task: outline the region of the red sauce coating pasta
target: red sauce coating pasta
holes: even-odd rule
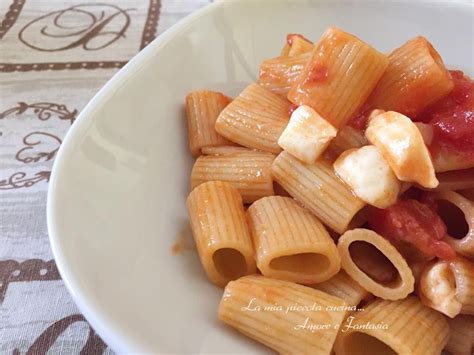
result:
[[[305,84],[316,84],[325,81],[328,77],[329,71],[328,67],[327,67],[323,65],[315,65],[310,71],[305,81]]]

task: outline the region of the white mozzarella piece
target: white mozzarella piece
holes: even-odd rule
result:
[[[431,158],[420,131],[411,119],[397,112],[390,111],[378,115],[370,120],[369,125],[366,131],[366,135],[369,141],[380,149],[384,157],[388,162],[399,180],[407,182],[415,182],[426,188],[435,188],[439,183],[436,177]]]
[[[391,169],[388,163],[384,158],[377,146],[370,145],[355,149],[349,150],[341,154],[334,164],[334,168],[337,174],[353,191],[360,199],[370,204],[379,208],[386,208],[395,203],[399,194],[401,185]]]
[[[329,144],[332,139],[336,136],[337,132],[336,128],[334,127],[309,106],[304,105],[297,108],[292,114],[287,126],[279,138],[278,143],[281,148],[305,163],[314,163],[317,158],[322,154]]]

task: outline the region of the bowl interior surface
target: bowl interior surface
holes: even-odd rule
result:
[[[186,123],[183,104],[185,95],[190,91],[203,88],[220,91],[233,96],[257,78],[259,64],[263,59],[278,56],[287,33],[301,33],[315,41],[327,27],[334,25],[353,33],[385,53],[419,34],[430,39],[450,68],[460,68],[472,75],[473,51],[472,5],[457,3],[432,3],[424,1],[394,1],[382,3],[371,1],[253,1],[218,2],[187,19],[154,42],[128,64],[92,101],[81,114],[62,146],[54,167],[48,201],[48,222],[53,250],[61,273],[75,301],[96,330],[113,349],[120,352],[207,353],[263,353],[269,351],[221,324],[216,316],[222,290],[208,283],[195,252],[188,250],[174,256],[170,249],[181,236],[192,242],[185,205],[193,160],[188,151]]]

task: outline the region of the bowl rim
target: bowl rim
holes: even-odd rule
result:
[[[126,65],[113,75],[85,106],[65,136],[53,164],[48,187],[46,213],[48,234],[53,256],[62,279],[68,291],[79,310],[83,314],[94,330],[112,350],[118,353],[133,351],[143,348],[143,345],[137,343],[124,333],[120,326],[108,319],[107,315],[103,313],[95,301],[86,297],[81,289],[80,284],[64,254],[58,229],[58,215],[57,186],[60,173],[63,169],[64,162],[73,148],[75,139],[86,132],[93,122],[90,117],[101,107],[101,103],[113,96],[115,91],[125,84],[127,80],[154,58],[155,53],[159,51],[175,37],[192,25],[198,19],[230,3],[243,3],[247,0],[217,0],[209,4],[185,17],[159,35],[147,46],[131,58]],[[436,0],[379,0],[378,5],[383,5],[391,2],[405,5],[412,4],[427,4],[440,5],[449,7],[466,6],[474,11],[474,4],[469,0],[453,0],[441,4]],[[351,4],[370,3],[374,0],[293,0],[303,5],[311,2],[337,4]],[[270,3],[275,0],[259,0],[263,3],[266,2]],[[282,2],[292,2],[292,0],[284,0]]]
[[[79,310],[105,343],[116,352],[125,352],[143,348],[143,346],[134,342],[115,323],[110,321],[93,300],[86,297],[81,290],[79,283],[64,254],[58,229],[58,213],[57,186],[60,173],[76,138],[87,131],[93,120],[89,118],[100,108],[102,103],[112,97],[115,91],[124,84],[131,77],[153,59],[155,53],[159,51],[177,35],[193,24],[196,20],[222,6],[224,2],[219,1],[205,6],[182,19],[157,37],[147,46],[128,61],[126,65],[113,75],[106,83],[92,98],[82,110],[65,136],[54,161],[48,187],[46,213],[48,234],[53,256],[62,279],[68,291]],[[239,0],[230,0],[234,2]]]

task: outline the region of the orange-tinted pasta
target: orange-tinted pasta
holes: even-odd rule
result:
[[[215,127],[216,131],[221,135],[234,142],[249,148],[253,148],[274,153],[277,153],[281,150],[277,143],[278,138],[286,126],[289,120],[291,104],[286,100],[279,97],[261,86],[257,84],[251,84],[221,112],[216,122]]]
[[[335,244],[324,227],[315,216],[303,208],[293,198],[275,196],[261,199],[252,204],[247,211],[248,218],[256,252],[257,266],[264,276],[305,284],[312,284],[324,281],[335,275],[340,270],[340,258]]]
[[[337,128],[344,126],[347,122],[361,107],[372,91],[388,65],[388,58],[354,36],[334,27],[327,29],[312,52],[312,56],[297,81],[288,94],[289,100],[297,105],[307,105],[313,108],[330,123]]]
[[[287,56],[293,56],[308,52],[313,48],[313,43],[301,35],[299,34],[288,34],[286,38],[286,42],[284,46],[281,51],[280,56],[284,57]]]
[[[345,304],[343,300],[320,291],[294,283],[257,276],[247,276],[228,284],[220,303],[218,315],[220,320],[233,327],[243,334],[252,338],[282,354],[329,354],[337,334],[338,328],[343,320]],[[299,311],[292,309],[296,306],[300,306]],[[315,327],[328,327],[319,330]]]
[[[230,281],[245,275],[255,273],[256,269],[254,250],[247,223],[241,197],[237,190],[227,183],[218,181],[213,181],[201,185],[192,191],[187,200],[187,205],[191,227],[201,263],[210,281],[219,286],[223,287]]]
[[[207,181],[224,181],[229,183],[233,186],[238,189],[245,203],[250,203],[262,197],[274,195],[273,185],[273,181],[271,173],[271,166],[275,156],[266,152],[248,150],[230,153],[222,155],[204,155],[199,157],[194,164],[191,174],[191,187],[194,188]]]
[[[430,260],[407,260],[407,262],[411,270],[415,280],[415,288],[417,288],[419,284],[423,270],[426,267],[430,264]]]
[[[412,118],[419,114],[428,106],[449,93],[453,87],[453,82],[440,56],[428,40],[423,37],[416,37],[393,51],[389,56],[389,65],[367,102],[367,107],[395,111],[399,112]]]
[[[352,194],[351,190],[336,176],[330,163],[320,158],[315,164],[305,164],[303,163],[286,152],[281,152],[274,161],[272,167],[272,174],[275,180],[293,197],[313,213],[327,226],[339,233],[343,233],[347,228],[358,212],[364,207],[364,203]]]
[[[321,283],[312,286],[312,287],[329,294],[338,297],[342,299],[350,306],[358,306],[360,302],[364,299],[368,297],[369,293],[361,286],[349,276],[347,274],[344,270],[340,270],[339,273],[334,276],[330,279]]]
[[[229,103],[231,99],[221,93],[205,90],[190,92],[186,97],[186,109],[188,128],[188,136],[190,148],[193,155],[198,156],[202,147],[229,145],[231,142],[221,136],[216,132],[214,127],[216,119],[220,113]]]
[[[460,315],[453,319],[447,318],[448,323],[450,328],[450,335],[448,343],[444,349],[448,351],[453,355],[471,355],[474,351],[474,316]]]
[[[285,43],[285,44],[281,50],[280,52],[280,56],[283,57],[287,57],[289,53],[291,47],[290,46],[288,43]]]
[[[253,150],[244,147],[231,145],[229,146],[217,146],[203,147],[200,152],[204,155],[228,155],[236,153],[248,152]]]
[[[345,126],[339,130],[336,136],[330,143],[326,151],[327,157],[335,159],[342,153],[347,150],[355,148],[359,148],[368,144],[369,144],[363,132],[354,128],[350,126]]]
[[[474,315],[474,264],[466,259],[460,258],[453,259],[455,260],[437,261],[424,268],[421,277],[418,292],[423,303],[428,306],[452,318],[460,314],[465,314]]]
[[[313,43],[302,36],[297,34],[295,35],[288,35],[289,39],[291,43],[290,49],[288,53],[288,56],[293,56],[298,55],[309,52],[313,49]]]
[[[471,355],[474,350],[474,252],[474,165],[469,153],[470,114],[474,82],[460,71],[448,71],[440,56],[428,40],[419,35],[386,56],[353,35],[331,26],[315,45],[300,34],[289,34],[281,55],[261,62],[258,81],[250,84],[233,101],[220,93],[203,90],[190,93],[186,99],[191,153],[198,157],[191,172],[191,192],[187,201],[193,234],[201,262],[211,282],[225,288],[218,310],[218,318],[243,334],[282,354],[381,355],[438,355],[448,350],[454,355]]]
[[[296,56],[279,57],[266,60],[261,63],[259,75],[258,84],[277,95],[286,98],[291,87],[296,81],[303,70],[310,57],[310,53],[295,55]]]
[[[474,259],[474,203],[463,196],[453,191],[444,191],[431,195],[437,203],[438,209],[438,213],[445,223],[448,229],[448,233],[446,240],[454,249],[458,253],[466,257]]]
[[[356,281],[364,288],[376,296],[384,299],[391,300],[401,299],[405,297],[414,290],[414,277],[407,263],[394,246],[393,246],[385,239],[373,231],[365,229],[354,229],[343,234],[339,239],[337,247],[341,256],[341,264],[346,273]]]
[[[439,182],[439,185],[433,190],[438,191],[453,191],[467,189],[474,189],[474,168],[469,169],[458,170],[439,173],[436,175]]]
[[[460,170],[465,169],[474,168],[473,159],[466,159],[466,156],[460,152],[443,145],[439,146],[436,150],[432,155],[434,168],[436,172],[446,172],[456,170]]]
[[[364,310],[353,314],[343,323],[335,345],[335,351],[337,355],[365,355],[369,354],[386,355],[404,354],[409,355],[439,355],[447,343],[449,336],[449,326],[442,315],[425,306],[414,296],[409,296],[403,300],[389,301],[378,299],[366,306]]]

